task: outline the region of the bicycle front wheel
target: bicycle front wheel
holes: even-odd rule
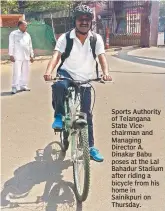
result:
[[[79,202],[82,202],[86,200],[89,192],[90,180],[90,157],[89,150],[88,135],[88,131],[87,127],[83,127],[85,128],[80,129],[76,135],[75,134],[74,143],[73,162],[73,173],[75,188],[75,193],[76,197]]]

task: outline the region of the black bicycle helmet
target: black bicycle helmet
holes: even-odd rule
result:
[[[78,5],[74,10],[73,14],[74,18],[78,17],[82,15],[87,15],[92,18],[91,19],[95,18],[94,17],[93,11],[89,6],[85,5]]]

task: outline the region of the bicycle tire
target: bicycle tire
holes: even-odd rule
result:
[[[82,128],[79,133],[82,143],[83,150],[84,166],[84,185],[83,189],[82,194],[79,193],[77,181],[76,176],[77,178],[76,171],[76,166],[74,162],[73,163],[73,174],[75,189],[75,193],[76,197],[79,202],[82,202],[86,200],[88,196],[90,185],[90,158],[89,149],[88,136],[88,132],[87,127]]]

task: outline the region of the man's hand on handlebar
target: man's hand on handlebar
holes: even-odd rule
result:
[[[45,73],[44,76],[43,75],[45,81],[50,81],[54,82],[58,80],[69,80],[75,83],[84,84],[89,83],[93,81],[100,81],[102,83],[109,82],[113,82],[112,79],[112,77],[111,76],[107,74],[107,75],[105,74],[100,77],[95,79],[91,79],[84,81],[76,81],[70,78],[65,77],[61,76],[63,77],[59,76],[54,78],[53,77],[51,74]]]
[[[51,81],[53,78],[51,74],[46,74],[43,76],[45,81]]]
[[[112,77],[108,74],[104,75],[102,75],[102,80],[105,81],[112,81]]]

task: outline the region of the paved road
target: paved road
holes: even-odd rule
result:
[[[127,50],[119,52],[116,56],[116,57],[121,59],[127,61],[139,64],[141,64],[149,66],[160,67],[165,68],[165,49],[164,47],[160,48],[152,47],[153,48],[148,48],[132,50],[132,51]],[[157,70],[153,73],[155,73],[159,74],[160,70],[159,73]],[[140,69],[139,72],[141,71]]]
[[[72,168],[70,163],[68,153],[64,161],[60,158],[54,162],[50,162],[49,149],[48,144],[53,141],[58,141],[59,137],[55,136],[51,128],[51,124],[53,119],[53,111],[51,107],[51,89],[50,84],[45,83],[42,76],[46,67],[48,61],[39,61],[34,63],[31,69],[30,82],[31,92],[23,92],[13,96],[10,95],[11,73],[11,68],[10,64],[2,66],[2,90],[1,94],[2,118],[2,140],[1,147],[2,151],[1,156],[2,164],[1,168],[2,193],[2,202],[4,202],[4,196],[10,194],[6,199],[16,203],[17,207],[13,208],[3,207],[6,211],[16,211],[39,210],[54,211],[56,210],[65,211],[101,211],[117,210],[128,211],[136,210],[133,208],[119,208],[112,207],[111,200],[111,178],[112,174],[111,167],[111,109],[161,109],[161,116],[152,116],[152,121],[146,125],[146,130],[149,128],[154,130],[154,136],[146,136],[142,144],[145,150],[153,153],[153,158],[160,157],[160,165],[165,167],[165,160],[164,156],[165,148],[165,141],[164,143],[165,132],[164,128],[165,122],[164,92],[165,88],[165,68],[153,65],[152,60],[145,64],[114,57],[107,55],[108,60],[112,70],[112,75],[115,81],[115,84],[108,84],[104,85],[100,84],[95,85],[97,97],[94,111],[95,139],[96,145],[104,156],[106,160],[102,163],[96,163],[91,161],[92,176],[91,177],[91,190],[87,201],[81,205],[76,202],[73,190]],[[142,207],[138,210],[147,211],[163,211],[165,206],[164,196],[165,194],[165,185],[164,181],[165,173],[153,173],[153,179],[159,180],[161,186],[157,187],[137,187],[137,193],[152,193],[152,201],[141,201]],[[41,162],[35,160],[37,150],[44,148],[49,162]],[[36,203],[38,197],[44,195],[48,200],[48,204]],[[154,58],[155,49],[146,49],[145,56]],[[133,51],[134,56],[144,57],[144,50],[142,49],[140,54],[140,50]],[[24,193],[24,197],[17,199],[13,197]],[[156,49],[161,56],[164,52],[164,49]],[[29,195],[25,196],[28,191],[30,191]],[[160,57],[155,59],[165,59]]]

